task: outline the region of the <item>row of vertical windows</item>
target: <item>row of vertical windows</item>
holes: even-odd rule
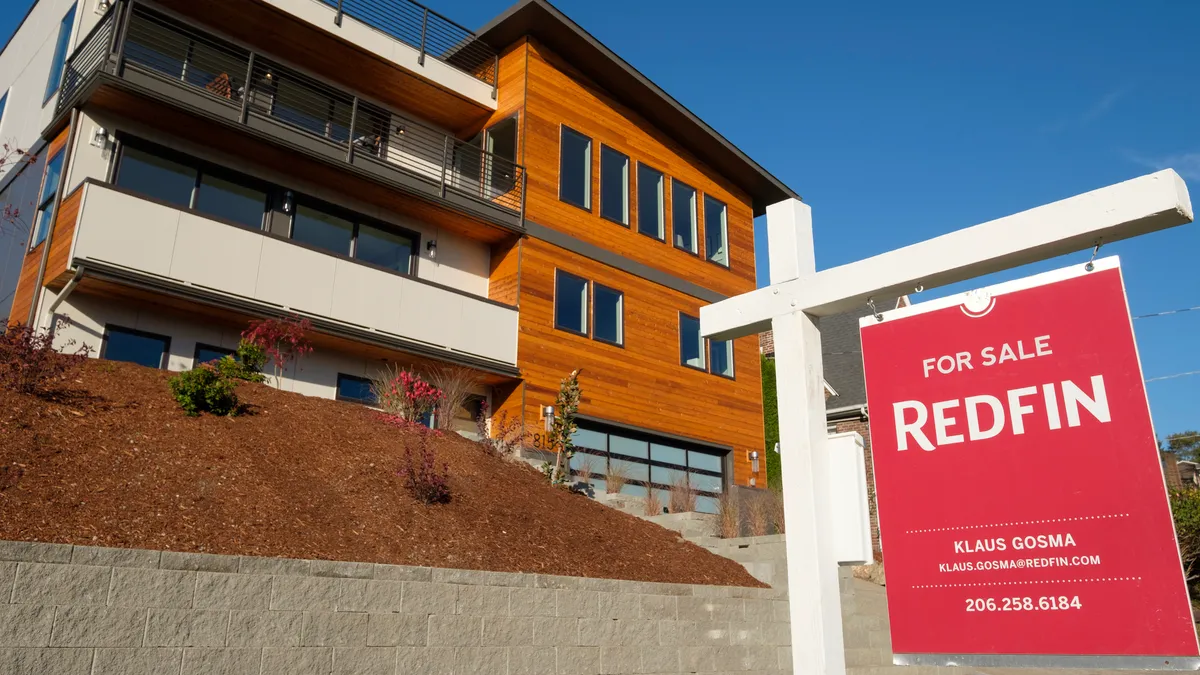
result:
[[[680,352],[680,361],[682,365],[725,377],[734,378],[733,342],[729,340],[709,340],[702,337],[699,318],[680,313],[679,318]]]
[[[289,191],[181,155],[126,143],[122,150],[115,181],[117,185],[164,202],[212,216],[254,230],[264,229],[267,218],[284,218],[287,222],[272,228],[298,242],[333,253],[354,258],[372,265],[404,274],[414,274],[418,247],[418,235],[392,227],[387,227],[356,214],[300,197]]]
[[[623,324],[624,310],[624,296],[622,292],[556,269],[556,283],[554,320],[556,328],[619,346],[624,346]]]
[[[701,196],[696,189],[672,177],[670,218],[673,246],[696,255],[700,255],[699,228],[701,203],[703,208],[704,240],[704,255],[707,260],[723,266],[729,267],[727,206],[709,195]],[[563,201],[591,212],[593,142],[591,138],[562,125],[560,144],[559,197]],[[600,216],[626,226],[630,225],[630,204],[631,162],[628,156],[606,145],[600,145]],[[666,241],[666,176],[661,172],[638,161],[635,181],[637,193],[636,226],[639,232],[660,241]]]

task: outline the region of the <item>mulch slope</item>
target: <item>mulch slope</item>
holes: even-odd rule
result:
[[[0,539],[231,554],[354,561],[696,584],[762,586],[738,564],[683,541],[672,532],[548,485],[532,468],[486,455],[480,446],[450,433],[434,440],[440,460],[450,465],[451,503],[426,507],[409,497],[398,474],[406,443],[414,443],[418,433],[388,425],[363,406],[278,391],[265,385],[241,384],[238,392],[251,414],[235,418],[186,417],[176,406],[167,389],[168,373],[128,364],[91,360],[52,396],[0,395]]]

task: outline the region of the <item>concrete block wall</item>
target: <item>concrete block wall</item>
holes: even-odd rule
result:
[[[0,541],[0,675],[468,675],[559,675],[725,673],[791,673],[787,595],[781,590],[697,586],[340,562],[277,559]]]
[[[724,538],[708,536],[688,537],[688,540],[707,549],[717,555],[728,558],[742,564],[753,577],[777,590],[788,591],[788,578],[786,560],[786,535],[777,534],[754,537]]]

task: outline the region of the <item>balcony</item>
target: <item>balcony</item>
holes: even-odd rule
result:
[[[69,58],[56,106],[60,115],[102,87],[117,87],[292,150],[432,203],[518,233],[523,231],[525,168],[419,122],[399,112],[336,87],[320,79],[212,35],[136,3],[124,1],[114,5]]]
[[[303,247],[263,232],[244,229],[136,196],[105,184],[88,181],[69,199],[78,199],[79,214],[68,254],[73,269],[120,279],[173,296],[198,299],[206,304],[262,314],[297,313],[312,318],[318,330],[411,353],[504,374],[515,375],[518,323],[517,309],[458,291]],[[56,231],[55,240],[68,239]]]

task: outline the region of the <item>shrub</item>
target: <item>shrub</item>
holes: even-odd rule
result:
[[[575,471],[577,477],[580,482],[586,485],[590,485],[592,481],[595,468],[592,456],[586,456],[581,461]]]
[[[480,443],[488,453],[498,457],[514,456],[521,447],[526,436],[522,419],[518,416],[510,418],[505,410],[499,416],[492,419],[490,425],[488,416],[489,408],[487,402],[482,400],[480,407],[480,411],[476,418],[476,424],[477,432],[480,437]]]
[[[450,366],[440,366],[433,369],[429,378],[430,383],[442,393],[442,397],[436,404],[435,410],[437,427],[441,429],[449,429],[453,423],[455,414],[466,402],[471,395],[474,389],[480,385],[481,381],[475,372],[462,367]]]
[[[573,453],[573,435],[577,429],[575,418],[581,398],[581,391],[578,379],[581,369],[576,369],[560,382],[560,388],[554,408],[554,418],[547,434],[549,446],[556,454],[554,467],[546,465],[542,469],[552,485],[563,485],[569,483],[570,476],[569,463]]]
[[[1194,582],[1200,574],[1200,565],[1196,564],[1200,556],[1200,490],[1186,487],[1170,489],[1170,502],[1179,548],[1189,592],[1193,599],[1200,599],[1200,590]]]
[[[748,494],[745,500],[746,520],[750,536],[763,536],[768,534],[770,518],[769,507],[766,494],[756,490]]]
[[[242,335],[243,341],[261,350],[264,355],[272,361],[277,388],[288,363],[312,351],[312,346],[307,337],[312,328],[310,320],[296,317],[285,319],[272,318],[252,321]]]
[[[226,356],[212,363],[220,374],[228,378],[259,383],[265,382],[266,377],[260,372],[269,360],[264,349],[243,339],[233,356]]]
[[[23,324],[16,324],[9,327],[0,337],[0,387],[22,394],[32,394],[44,391],[53,383],[62,381],[85,362],[91,348],[84,345],[70,352],[75,345],[74,340],[66,342],[63,353],[53,349],[54,334],[50,331],[36,331]]]
[[[728,490],[721,493],[718,502],[718,522],[719,536],[726,538],[735,538],[741,535],[740,515],[740,502],[734,493]]]
[[[610,463],[606,478],[606,492],[613,494],[620,493],[623,487],[629,483],[629,474],[628,470],[625,466],[620,464]]]
[[[188,416],[197,416],[204,412],[222,416],[232,416],[237,414],[239,401],[234,389],[234,382],[220,373],[216,367],[211,364],[203,364],[199,367],[181,373],[169,380],[170,389],[175,399]]]
[[[411,445],[406,446],[404,461],[400,474],[404,481],[405,486],[415,499],[425,504],[447,503],[450,499],[448,464],[443,463],[438,471],[436,452],[430,444],[430,440],[435,434],[420,431],[416,451],[414,453]]]
[[[785,534],[784,498],[781,489],[772,488],[768,489],[766,496],[768,505],[768,513],[770,522],[774,529],[776,534]]]
[[[687,475],[683,473],[677,473],[672,478],[669,494],[669,510],[673,513],[679,513],[695,511],[697,502],[697,491],[691,487]]]
[[[387,413],[397,415],[411,422],[418,422],[426,415],[433,412],[438,405],[444,398],[444,394],[437,388],[409,370],[389,367],[375,377],[371,383],[371,389],[376,398],[377,405]]]
[[[655,516],[663,514],[663,505],[657,490],[649,489],[647,496],[644,501],[644,515],[649,516]]]

